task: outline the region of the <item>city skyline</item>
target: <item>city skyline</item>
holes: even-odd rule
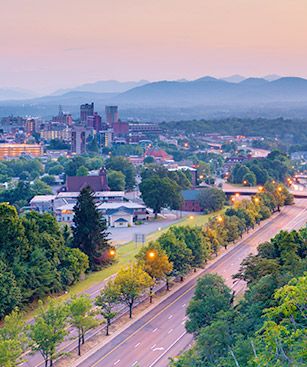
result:
[[[53,1],[21,0],[13,0],[3,5],[3,17],[0,27],[1,56],[0,61],[0,88],[9,87],[27,88],[42,93],[51,92],[59,88],[67,88],[88,82],[115,79],[124,81],[146,79],[152,81],[164,79],[173,80],[183,78],[192,79],[206,75],[221,77],[237,74],[248,76],[259,76],[269,74],[274,74],[307,77],[307,67],[305,61],[307,54],[307,26],[305,19],[307,4],[304,0],[256,1],[230,0],[190,0],[145,1],[135,0],[128,1],[116,0],[111,3],[103,0],[91,0],[86,2],[79,0]]]

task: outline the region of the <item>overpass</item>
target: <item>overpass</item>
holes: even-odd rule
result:
[[[225,183],[222,189],[226,195],[232,195],[239,194],[243,196],[250,196],[259,193],[258,187],[239,187],[231,185],[232,184]],[[307,198],[307,190],[301,190],[303,191],[295,190],[289,190],[290,193],[296,198]]]

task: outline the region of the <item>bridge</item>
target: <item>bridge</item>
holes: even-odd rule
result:
[[[257,187],[239,187],[226,183],[224,183],[222,189],[226,195],[232,195],[239,194],[243,196],[250,196],[259,193],[259,188]],[[296,198],[307,198],[307,190],[301,190],[303,191],[295,190],[289,190],[290,193]]]

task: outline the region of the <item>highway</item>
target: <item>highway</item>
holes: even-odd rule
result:
[[[145,315],[101,347],[95,348],[83,356],[71,366],[77,367],[137,367],[163,367],[168,365],[169,358],[177,355],[192,343],[192,336],[185,332],[186,308],[193,295],[196,281],[192,279]],[[212,272],[217,273],[223,276],[228,286],[237,291],[245,288],[244,281],[233,284],[232,275],[238,272],[242,260],[251,253],[256,253],[257,246],[271,238],[282,229],[286,230],[297,229],[305,225],[307,218],[307,199],[297,199],[295,205],[283,208],[281,213],[277,214],[274,219],[270,220],[256,231],[252,233],[239,244],[233,247],[226,252],[214,263],[203,270],[201,274]]]

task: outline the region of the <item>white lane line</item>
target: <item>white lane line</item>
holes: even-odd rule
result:
[[[114,365],[117,365],[120,361],[120,359],[115,362],[114,361]]]
[[[185,302],[182,306],[183,309],[186,305]]]
[[[152,332],[154,333],[155,332],[159,329],[157,328],[155,328]]]
[[[136,366],[138,363],[138,361],[136,361],[130,366],[132,367]]]
[[[136,344],[135,347],[136,349],[141,343],[140,342]]]
[[[163,351],[164,349],[164,347],[156,347],[158,348],[154,348],[153,351]]]
[[[187,316],[186,316],[181,320],[184,321],[187,319]]]
[[[178,337],[162,354],[158,357],[157,358],[153,363],[148,366],[148,367],[152,367],[156,365],[159,361],[173,346],[186,334],[188,333],[186,331]]]
[[[171,315],[167,318],[170,319],[174,316],[172,315]]]
[[[185,321],[183,321],[182,320],[181,325],[185,325]]]
[[[174,329],[170,329],[168,332],[169,335],[173,330]]]
[[[156,344],[155,344],[150,348],[153,349],[156,347]]]

